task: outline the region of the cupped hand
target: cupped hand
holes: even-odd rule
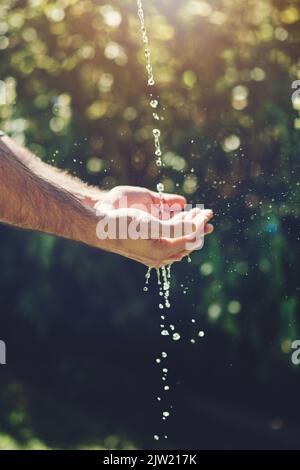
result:
[[[155,193],[140,191],[140,188],[129,189],[128,206],[131,201],[133,206],[126,208],[119,207],[119,197],[120,193],[116,191],[115,198],[107,198],[98,203],[96,208],[99,218],[97,229],[97,234],[99,241],[99,246],[103,248],[134,260],[151,267],[160,267],[180,260],[202,246],[204,234],[210,233],[213,229],[209,222],[213,215],[211,210],[203,210],[196,208],[188,212],[179,212],[166,220],[161,220],[145,210],[140,210],[132,207],[136,205],[137,193],[139,201],[143,201],[144,205],[156,200]],[[185,198],[168,195],[169,200],[175,200],[182,204]],[[123,227],[123,235],[120,236],[119,228]]]

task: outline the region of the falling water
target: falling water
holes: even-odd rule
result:
[[[154,98],[152,89],[155,84],[153,69],[151,59],[151,52],[145,22],[142,0],[137,0],[138,14],[140,21],[140,28],[144,45],[144,52],[146,60],[147,82],[150,88],[149,97],[149,104],[152,111],[152,116],[155,121],[160,121],[161,119],[158,113],[159,101],[157,97]],[[170,288],[170,265],[167,267],[161,267],[161,275],[158,268],[157,273],[158,284],[160,288],[160,293],[162,302],[159,305],[160,308],[170,308],[169,294]],[[156,126],[152,131],[154,142],[154,150],[156,166],[160,168],[162,167],[161,132]],[[162,214],[163,206],[163,200],[164,184],[160,181],[156,187],[160,200],[160,214]],[[143,291],[148,291],[148,286],[151,270],[148,269],[146,276],[146,284]],[[160,279],[162,276],[162,282]]]
[[[151,53],[149,45],[149,41],[145,24],[144,11],[143,12],[142,0],[137,0],[138,11],[138,15],[140,20],[140,28],[144,45],[144,52],[146,60],[146,66],[148,85],[150,87],[154,87],[155,83],[152,64],[151,61]],[[161,149],[160,140],[161,133],[159,129],[155,128],[152,131],[154,139],[156,161],[156,165],[161,168],[162,164],[162,160],[161,157],[162,153]],[[149,93],[150,99],[150,107],[155,110],[159,107],[159,103],[158,99],[153,99],[153,93],[151,92]],[[154,110],[152,113],[154,119],[158,121],[160,120],[159,114]],[[160,196],[164,190],[163,184],[159,182],[161,190],[158,189]]]
[[[145,275],[145,285],[143,290],[146,292],[148,291],[148,285],[150,280],[151,274],[151,270],[153,270],[149,267]]]
[[[159,112],[159,101],[152,91],[155,84],[153,69],[151,59],[151,51],[149,45],[149,41],[146,28],[142,0],[137,0],[138,14],[140,21],[140,26],[144,48],[144,52],[146,60],[147,81],[149,88],[149,104],[151,109],[153,120],[156,121],[152,131],[154,142],[154,152],[156,165],[159,169],[159,173],[161,173],[162,162],[161,137],[161,131],[157,127],[157,122],[162,121]],[[159,288],[159,297],[160,295],[159,309],[161,310],[170,308],[170,290],[171,264],[156,269],[157,281]],[[161,321],[160,326],[162,336],[169,337],[174,341],[178,341],[182,338],[179,333],[175,331],[175,326],[172,324],[167,324],[167,317],[162,313],[160,317]],[[156,358],[155,362],[162,367],[162,372],[163,390],[167,393],[170,389],[170,385],[167,384],[168,369],[164,363],[167,357],[167,352],[162,352],[160,357]],[[163,206],[163,200],[164,184],[158,181],[156,188],[159,195],[160,203],[160,216],[162,216]],[[146,273],[144,291],[147,292],[152,270],[150,266]],[[162,420],[166,421],[170,414],[169,410],[163,410],[162,415]],[[156,433],[153,437],[157,441],[161,438]],[[199,331],[198,336],[203,337],[205,332]],[[162,398],[158,395],[157,399],[160,403]],[[195,339],[191,338],[191,343],[196,343]],[[164,435],[164,439],[168,439],[168,435]],[[193,318],[191,323],[196,323]],[[191,262],[190,256],[187,262]]]
[[[156,125],[152,131],[154,142],[154,148],[155,162],[160,171],[162,166],[161,131],[157,128],[157,124],[161,119],[159,113],[159,102],[157,98],[153,96],[152,90],[155,83],[151,58],[151,54],[145,22],[142,0],[137,0],[138,14],[140,21],[141,34],[144,45],[144,52],[146,60],[147,82],[150,88],[149,97],[149,103],[154,121],[156,121]],[[171,265],[167,265],[156,269],[160,298],[159,309],[170,308],[170,302],[169,298],[170,292],[170,287]],[[172,325],[166,325],[166,319],[165,315],[161,315],[161,322],[160,327],[162,336],[170,336],[169,328],[171,331],[172,339],[176,341],[180,338],[179,333],[173,332]],[[163,205],[163,198],[164,186],[162,182],[158,182],[156,188],[159,195],[160,203],[160,217],[162,217]],[[162,372],[162,381],[164,382],[163,389],[166,393],[171,387],[166,383],[167,379],[168,369],[163,365]],[[151,268],[147,269],[144,291],[148,291],[148,286],[151,274]],[[166,359],[168,353],[162,352],[161,357],[156,359],[156,363],[159,364]],[[169,410],[164,410],[162,414],[162,420],[166,420],[170,414]],[[155,434],[154,439],[159,441],[159,436]],[[157,397],[157,401],[161,401],[161,397]],[[168,435],[164,435],[164,439],[168,439]]]

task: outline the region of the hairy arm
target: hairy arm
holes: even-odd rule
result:
[[[29,169],[33,173],[47,181],[55,183],[55,185],[60,187],[72,194],[78,199],[87,204],[93,206],[97,202],[105,195],[105,191],[101,191],[99,188],[88,185],[78,178],[72,176],[66,172],[44,162],[27,149],[22,146],[7,136],[0,138],[8,150],[17,157],[19,161]]]
[[[72,193],[67,186],[63,187],[58,176],[56,184],[50,179],[56,174],[47,171],[47,166],[40,165],[38,160],[33,157],[7,137],[1,137],[0,145],[0,221],[20,227],[44,232],[83,242],[92,245],[98,244],[95,235],[97,219],[93,210],[83,205]]]
[[[96,188],[90,188],[79,180],[75,179],[44,163],[7,137],[0,137],[0,222],[55,235],[85,243],[135,260],[149,266],[162,266],[180,260],[196,248],[188,246],[191,234],[199,242],[199,235],[203,235],[203,225],[209,229],[204,233],[209,233],[213,230],[207,223],[212,217],[212,211],[207,210],[181,213],[167,221],[160,220],[149,213],[149,205],[160,202],[159,195],[143,188],[125,187],[117,187],[105,194]],[[115,236],[111,233],[106,237],[106,224],[110,222],[119,231],[119,227],[125,227],[125,236]],[[183,207],[185,200],[181,196],[164,195],[164,208],[176,201]],[[138,229],[146,226],[146,238],[130,236],[131,224]],[[189,234],[176,236],[176,227],[188,224]],[[119,198],[125,195],[129,200],[129,207],[119,208]],[[153,237],[151,227],[154,223],[158,229],[157,235]],[[133,204],[143,205],[145,209],[139,210],[132,208]],[[99,220],[104,223],[103,230],[99,232]],[[166,227],[169,235],[164,235]]]

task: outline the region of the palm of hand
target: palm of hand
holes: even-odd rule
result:
[[[175,214],[181,212],[186,202],[182,196],[164,194],[161,202],[159,194],[142,187],[126,186],[117,186],[108,192],[95,206],[96,209],[105,209],[110,210],[124,208],[133,208],[147,212],[151,214],[155,217],[169,218]]]

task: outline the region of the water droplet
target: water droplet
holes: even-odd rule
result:
[[[148,286],[151,275],[152,268],[149,267],[145,275],[145,284],[146,284],[143,289],[146,293],[148,291],[148,287],[146,286]]]
[[[167,267],[167,275],[168,279],[170,279],[171,273],[171,268],[172,264],[169,264]]]
[[[140,22],[141,33],[144,46],[144,50],[146,66],[148,85],[152,87],[155,83],[151,58],[151,51],[149,45],[142,2],[142,0],[137,0],[138,10],[138,15]],[[159,309],[170,308],[171,305],[169,300],[170,292],[170,272],[171,264],[166,267],[161,267],[162,283],[160,280],[160,269],[157,270],[157,274],[159,289],[159,296],[161,297],[161,301],[159,304]],[[161,132],[158,128],[153,128],[152,132],[154,137],[155,153],[156,160],[155,161],[157,167],[163,167],[161,144],[160,142]],[[155,98],[153,88],[149,91],[150,99],[150,106],[152,109],[152,116],[155,121],[164,121],[163,116],[160,116],[156,110],[159,106],[159,101]],[[160,209],[162,215],[163,203],[163,193],[165,189],[163,183],[158,183],[157,188],[160,198]],[[161,315],[161,319],[164,322],[160,325],[162,336],[169,336],[169,332],[164,325],[165,316]],[[149,268],[146,274],[146,284],[143,291],[148,292],[148,284],[150,279],[151,269]],[[180,337],[179,333],[174,333],[175,327],[171,324],[172,337],[174,341],[178,341]],[[166,381],[168,370],[165,366],[162,370],[163,375],[162,380]],[[170,413],[164,410],[162,418],[164,421],[168,417]],[[160,357],[166,358],[168,353],[162,352]],[[165,391],[169,390],[169,384],[163,387]],[[154,440],[159,440],[159,435],[154,435]],[[160,363],[162,359],[156,358],[156,363]],[[161,401],[161,397],[157,397],[157,401]],[[164,435],[164,439],[168,439],[168,435]],[[177,182],[176,187],[180,186]]]
[[[204,331],[199,331],[198,336],[200,337],[204,337],[205,334]]]
[[[180,340],[181,337],[179,333],[174,333],[172,337],[173,340],[176,341]]]
[[[193,344],[195,344],[195,339],[192,339],[189,341]]]
[[[159,440],[159,436],[158,435],[154,435],[154,440],[158,440],[157,441]]]
[[[170,333],[166,330],[162,330],[161,333],[161,335],[166,336],[170,335],[168,334]]]
[[[159,193],[164,191],[164,187],[163,183],[158,183],[156,187],[158,192],[159,192]]]

